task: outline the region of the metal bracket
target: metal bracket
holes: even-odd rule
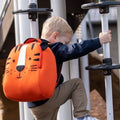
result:
[[[118,5],[120,5],[120,2],[111,2],[104,0],[105,1],[102,0],[98,3],[92,3],[84,4],[80,7],[83,9],[88,9],[99,8],[100,15],[101,14],[109,13],[109,7],[114,7]]]
[[[37,17],[37,14],[48,14],[52,12],[54,10],[47,8],[37,8],[37,5],[34,3],[30,3],[29,6],[29,8],[25,10],[21,10],[13,11],[13,14],[17,14],[20,13],[24,14],[28,14],[28,18],[32,20],[32,21],[36,21]]]
[[[103,64],[95,65],[88,66],[87,65],[86,70],[103,70],[104,71],[104,75],[111,75],[112,71],[112,69],[120,69],[120,64],[112,64],[112,59],[110,58],[104,58],[103,60]]]

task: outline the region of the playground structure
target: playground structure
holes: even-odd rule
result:
[[[65,1],[64,0],[58,1],[56,0],[54,1],[54,0],[53,1],[51,0],[51,2],[52,4],[51,4],[51,7],[53,9],[53,13],[51,14],[60,16],[64,18],[67,19],[70,25],[72,26],[73,29],[75,31],[80,22],[80,23],[84,16],[85,16],[85,14],[86,14],[87,10],[85,10],[81,16],[79,16],[80,13],[79,13],[80,11],[79,10],[83,11],[80,9],[81,3],[79,2],[78,3],[80,3],[79,5],[79,7],[78,7],[79,9],[77,9],[78,11],[76,11],[76,7],[75,8],[73,7],[73,8],[67,8],[68,11],[65,12],[65,9],[67,5],[65,5]],[[65,80],[69,79],[69,78],[79,77],[79,68],[78,67],[79,66],[79,63],[78,60],[72,61],[70,63],[65,63],[63,68],[63,72],[65,75],[64,75],[65,76]],[[22,18],[22,16],[19,19],[20,21],[19,21],[20,26],[22,26],[23,28],[20,29],[15,28],[15,32],[16,30],[21,30],[22,31],[20,35],[16,35],[16,40],[17,42],[24,42],[22,40],[25,40],[25,38],[26,36],[24,36],[24,33],[26,35],[28,34],[28,36],[30,36],[30,32],[29,33],[26,33],[27,30],[26,29],[28,29],[29,32],[29,25],[28,25],[28,28],[25,27],[25,24],[27,26],[26,23],[24,23],[26,20]],[[70,109],[71,109],[71,104],[70,104],[70,101],[65,105],[65,107],[62,108],[61,111],[59,112],[58,119],[66,120],[66,119],[72,119],[71,115],[73,114],[72,114]],[[30,119],[28,119],[29,118],[29,113],[27,113],[27,111],[22,110],[22,115],[19,116],[23,116],[23,118],[21,118],[21,120],[30,120],[31,119],[32,120],[31,116]],[[40,15],[39,20],[42,21],[42,22],[39,22],[40,23],[39,25],[41,29],[41,28],[43,21],[48,17],[48,15]],[[20,4],[20,8],[21,6],[26,7],[27,6],[28,2],[26,2],[26,5],[25,2],[22,1],[21,2],[19,1],[20,2],[19,4]],[[92,77],[96,78],[96,82],[98,78],[96,76],[95,74]],[[76,38],[74,35],[73,42],[75,42]],[[38,2],[38,5],[40,7],[41,6],[41,3]],[[60,7],[61,4],[62,10],[61,10],[60,9],[58,10],[59,7]],[[67,4],[70,5],[70,2],[68,2],[68,1],[66,2]],[[75,21],[75,24],[74,25],[72,25],[74,23],[72,22],[73,20]],[[116,75],[114,77],[116,77],[116,79],[114,78],[115,79],[115,81],[118,81],[116,79],[119,79],[116,77]],[[117,119],[114,120],[119,120],[119,117],[117,117],[115,116]],[[36,37],[38,34],[35,35],[31,35]],[[119,90],[116,91],[118,92],[118,96],[119,96]],[[83,4],[86,3],[86,1],[82,3]],[[25,105],[25,108],[22,106],[26,110],[26,105]],[[43,4],[42,9],[44,7],[44,4]],[[17,34],[21,31],[18,31]],[[100,61],[100,58],[97,60]],[[103,94],[101,96],[105,96]],[[72,4],[72,1],[71,1],[71,4]],[[15,9],[18,9],[19,7]],[[29,19],[26,17],[26,19]],[[94,64],[94,62],[91,63]],[[70,70],[70,73],[69,73],[69,70]],[[87,108],[90,109],[90,107]],[[21,38],[22,40],[19,39]],[[90,2],[89,0],[88,2]],[[22,3],[24,3],[24,5]],[[75,5],[73,4],[73,6]],[[17,17],[16,19],[18,19]],[[92,56],[94,56],[93,54]],[[75,64],[77,65],[75,66]],[[94,79],[92,78],[92,80]],[[37,33],[37,32],[34,32]],[[20,40],[20,41],[17,40]],[[96,56],[95,56],[96,59]],[[48,6],[46,5],[48,7]],[[63,12],[62,11],[63,10]],[[54,12],[54,11],[56,11]],[[57,12],[55,13],[55,12]],[[67,15],[66,14],[67,13]],[[71,13],[73,13],[71,14]],[[20,28],[18,27],[18,28]],[[77,71],[75,72],[75,71]],[[69,76],[69,75],[71,75]],[[104,79],[102,78],[102,79]],[[98,80],[100,82],[100,81]],[[113,82],[115,82],[113,81]],[[103,87],[105,87],[103,86]],[[116,87],[114,86],[114,87]],[[73,119],[75,119],[73,118]],[[49,1],[50,2],[50,1]],[[44,3],[44,2],[43,3]],[[21,4],[20,3],[21,3]],[[40,4],[40,5],[39,4]],[[59,6],[59,7],[58,6]],[[64,9],[63,9],[64,8]],[[77,13],[78,12],[78,13]],[[16,16],[15,16],[16,17]],[[15,21],[14,21],[15,22]],[[24,27],[25,27],[25,28]],[[24,31],[23,31],[24,30]],[[40,31],[39,31],[40,32]],[[23,34],[23,35],[22,34]],[[20,37],[20,38],[19,38]],[[6,42],[6,41],[5,41]],[[15,41],[14,41],[15,42]],[[6,43],[7,44],[7,43]],[[13,43],[14,44],[14,43]],[[98,58],[98,57],[97,57]],[[93,59],[93,58],[92,58]],[[91,75],[90,75],[91,76]],[[102,75],[101,75],[102,76]],[[104,84],[104,83],[103,84]],[[99,87],[99,86],[98,86]],[[100,92],[100,91],[99,91]],[[102,91],[103,92],[103,91]],[[69,111],[69,112],[68,112]],[[24,114],[25,113],[25,114]],[[111,119],[112,120],[112,119]]]

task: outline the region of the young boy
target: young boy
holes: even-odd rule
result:
[[[53,52],[56,58],[57,67],[58,73],[59,75],[59,69],[63,62],[73,59],[78,58],[89,53],[90,52],[95,50],[100,47],[101,47],[101,44],[106,43],[111,41],[111,31],[107,31],[106,33],[100,33],[98,38],[91,39],[82,41],[81,43],[76,43],[71,45],[67,43],[69,43],[73,35],[73,32],[71,28],[65,20],[60,17],[52,17],[48,19],[47,19],[43,25],[42,33],[41,38],[46,40],[50,42],[51,43],[49,46]],[[79,120],[97,120],[97,119],[90,116],[90,113],[87,109],[86,111],[87,101],[86,93],[84,87],[84,86],[81,79],[73,79],[63,83],[64,78],[63,77],[61,73],[60,78],[60,80],[57,87],[56,88],[53,96],[49,99],[40,101],[30,102],[29,101],[28,106],[30,109],[35,118],[35,120],[57,120],[57,113],[59,109],[59,107],[63,104],[69,99],[71,99],[73,103],[74,109],[74,116]]]

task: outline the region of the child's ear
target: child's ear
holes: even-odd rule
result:
[[[51,35],[50,40],[51,38],[51,42],[56,42],[56,37],[57,37],[59,33],[57,32],[53,32]]]

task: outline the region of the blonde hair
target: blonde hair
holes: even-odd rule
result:
[[[56,16],[57,17],[53,17],[49,18],[44,22],[42,30],[41,38],[46,39],[48,39],[53,32],[59,32],[59,35],[65,34],[69,34],[73,35],[73,33],[72,29],[67,22],[67,20],[66,22],[63,18]]]

